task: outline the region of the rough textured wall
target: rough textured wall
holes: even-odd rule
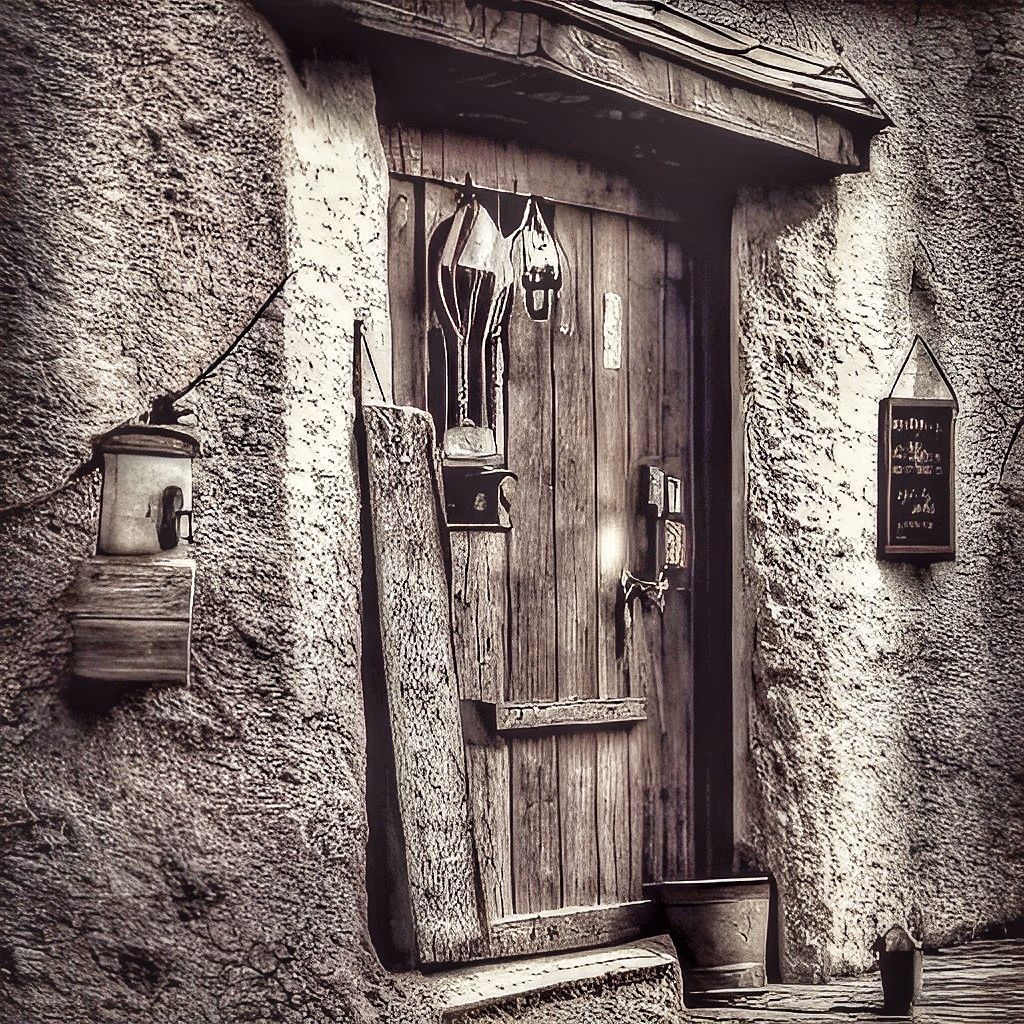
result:
[[[867,967],[875,929],[906,920],[933,943],[947,942],[1024,914],[1024,704],[1019,669],[1024,653],[1024,548],[1015,493],[997,485],[1000,461],[1024,399],[1021,279],[1024,263],[1020,172],[1024,155],[1024,14],[1017,4],[792,2],[784,3],[695,3],[696,13],[828,55],[837,42],[897,122],[874,142],[871,173],[825,185],[745,190],[737,207],[735,234],[745,516],[739,524],[741,582],[739,687],[746,692],[740,725],[741,837],[744,862],[773,870],[783,899],[784,967],[790,975],[817,977]],[[920,330],[938,351],[959,393],[958,560],[924,569],[875,561],[877,401],[886,395],[908,345]],[[933,382],[911,372],[899,393],[932,393]]]
[[[0,160],[7,174],[0,200],[0,279],[2,294],[0,506],[47,487],[88,456],[90,436],[144,409],[150,396],[188,380],[241,325],[287,269],[297,269],[285,295],[213,379],[192,396],[207,457],[196,465],[197,583],[190,690],[143,690],[102,705],[67,681],[70,633],[60,602],[79,560],[93,549],[99,483],[92,477],[34,511],[0,517],[0,1019],[5,1021],[216,1022],[388,1019],[391,996],[365,936],[363,730],[358,670],[359,541],[350,377],[353,317],[385,308],[384,173],[368,73],[358,62],[290,70],[271,33],[243,3],[12,0],[0,16]]]

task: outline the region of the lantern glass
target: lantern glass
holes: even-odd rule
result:
[[[97,552],[108,555],[142,555],[173,554],[184,539],[191,540],[192,508],[192,460],[198,453],[198,443],[194,437],[179,428],[132,426],[118,429],[96,442],[103,461],[103,483]]]

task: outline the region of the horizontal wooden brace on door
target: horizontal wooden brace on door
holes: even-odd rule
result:
[[[576,907],[508,917],[496,921],[489,927],[488,954],[494,958],[538,952],[556,952],[628,941],[653,931],[657,922],[655,904],[648,900],[582,908]]]
[[[551,702],[525,702],[503,703],[495,705],[496,730],[500,733],[526,730],[568,727],[593,727],[626,725],[646,720],[646,699],[642,697],[600,698],[574,699]]]

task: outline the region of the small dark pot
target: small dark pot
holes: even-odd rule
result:
[[[766,953],[770,892],[768,878],[755,878],[665,882],[652,884],[644,888],[662,904],[670,933],[678,951],[686,994],[696,994],[714,990],[764,987],[766,983]]]
[[[923,952],[919,950],[904,950],[878,953],[883,992],[884,1013],[895,1015],[907,1015],[921,992],[923,976]]]

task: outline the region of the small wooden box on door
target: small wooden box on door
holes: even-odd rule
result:
[[[494,957],[595,945],[639,935],[653,926],[652,907],[642,896],[643,882],[686,877],[692,872],[691,755],[692,685],[689,591],[673,590],[663,616],[636,601],[625,644],[615,634],[621,570],[642,571],[648,534],[637,504],[642,465],[653,462],[683,480],[686,508],[691,500],[690,380],[693,292],[701,269],[685,249],[681,226],[628,182],[579,162],[512,143],[394,125],[382,130],[392,172],[389,218],[389,260],[394,401],[426,409],[428,332],[433,324],[426,253],[435,227],[454,213],[461,183],[468,173],[505,236],[518,228],[529,194],[544,196],[552,230],[562,251],[563,286],[549,322],[530,320],[518,290],[507,327],[507,464],[518,476],[510,532],[456,531],[451,534],[454,645],[463,713],[470,798],[488,937],[481,956]]]

